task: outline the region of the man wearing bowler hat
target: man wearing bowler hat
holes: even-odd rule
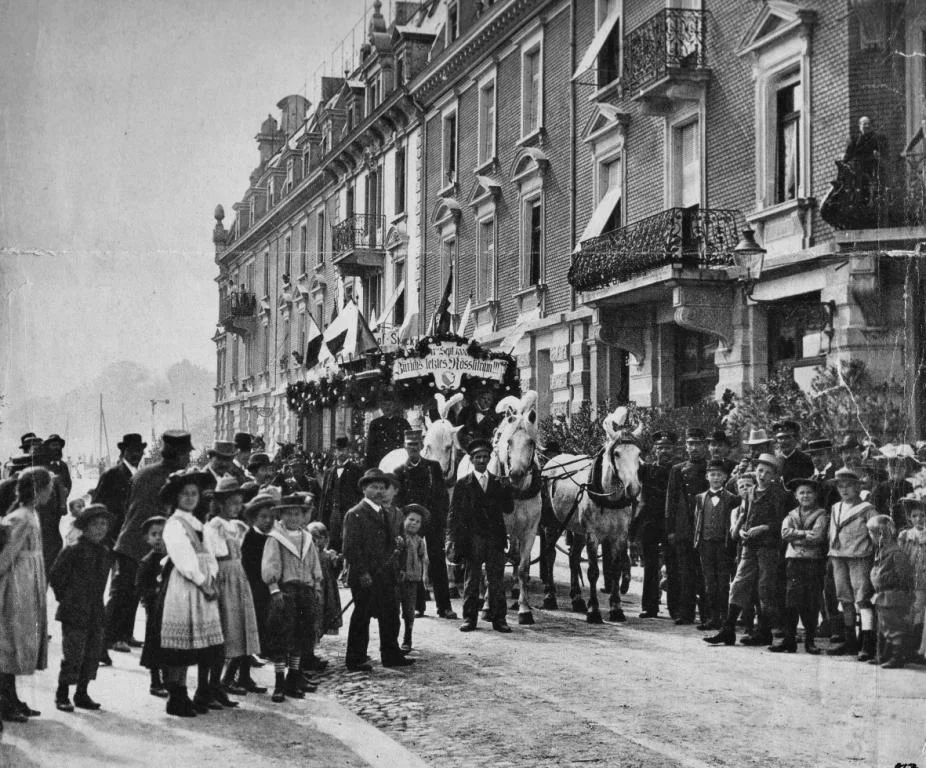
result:
[[[468,632],[476,629],[479,600],[479,589],[483,565],[485,566],[487,585],[487,606],[493,629],[503,633],[512,632],[506,621],[507,608],[503,586],[507,534],[504,517],[514,511],[512,489],[487,471],[492,449],[490,441],[476,437],[467,447],[474,470],[457,482],[450,505],[447,526],[448,549],[452,550],[453,561],[463,561],[465,568],[463,622],[460,631]]]
[[[721,429],[712,431],[708,438],[708,449],[709,459],[713,461],[722,461],[726,470],[727,476],[731,475],[736,465],[734,461],[729,458],[731,450],[731,445],[730,440],[724,430]]]
[[[398,565],[396,558],[397,545],[403,540],[397,537],[388,511],[383,505],[387,487],[394,479],[377,468],[371,468],[358,480],[358,487],[364,498],[348,510],[344,517],[343,531],[344,535],[343,551],[347,568],[347,581],[352,593],[354,606],[350,621],[345,662],[348,669],[358,671],[371,671],[367,656],[370,618],[374,616],[378,619],[381,662],[386,667],[408,666],[413,662],[402,654],[398,641],[400,625],[397,586]]]
[[[357,487],[362,471],[349,457],[349,439],[342,435],[335,438],[335,463],[324,472],[322,483],[321,496],[318,507],[321,517],[321,521],[329,530],[331,548],[337,551],[341,551],[342,526],[345,513],[358,503],[362,495]]]
[[[773,428],[778,448],[777,453],[780,463],[780,480],[786,486],[794,479],[811,477],[816,469],[810,456],[799,449],[800,437],[800,427],[796,421],[786,419],[774,424]]]
[[[709,485],[706,475],[706,461],[707,457],[706,434],[702,428],[689,428],[686,432],[686,449],[688,456],[686,461],[675,464],[670,471],[667,486],[665,514],[666,526],[666,538],[674,554],[674,569],[667,569],[670,590],[675,588],[678,602],[675,622],[679,625],[693,624],[698,598],[701,597],[701,622],[709,621],[703,601],[703,589],[700,566],[693,544],[694,534],[694,514],[697,495],[707,490]],[[672,585],[673,575],[677,585]]]
[[[115,545],[116,570],[111,581],[106,613],[105,646],[121,652],[127,652],[131,646],[140,645],[132,638],[138,601],[134,585],[139,563],[149,550],[143,527],[144,521],[164,512],[159,493],[171,473],[187,467],[193,448],[189,432],[170,430],[161,435],[161,460],[138,470],[132,479],[125,519]]]
[[[248,467],[253,448],[252,436],[247,433],[235,433],[234,440],[235,454],[231,465],[227,471],[230,474],[241,484],[255,479],[250,473]]]
[[[449,504],[449,499],[440,464],[421,456],[423,439],[420,430],[406,430],[404,434],[404,446],[408,456],[406,462],[394,471],[400,487],[395,502],[400,508],[410,504],[420,504],[428,510],[429,518],[422,532],[427,544],[430,582],[432,584],[438,616],[450,619],[457,618],[450,602],[445,550],[446,521]],[[424,586],[419,583],[419,594],[415,609],[423,613],[425,606]]]
[[[105,505],[112,516],[112,523],[104,541],[112,549],[125,519],[128,500],[132,479],[136,474],[147,444],[139,433],[127,433],[117,445],[119,452],[119,461],[115,466],[108,469],[101,475],[97,486],[92,495],[92,503]]]
[[[655,618],[659,616],[660,598],[660,545],[665,543],[665,513],[669,474],[674,463],[677,437],[674,432],[660,431],[652,434],[654,462],[640,465],[638,474],[642,489],[637,513],[631,525],[630,535],[640,541],[644,571],[640,618]],[[671,590],[666,597],[670,614],[676,613],[676,594]],[[667,549],[666,560],[670,560]]]

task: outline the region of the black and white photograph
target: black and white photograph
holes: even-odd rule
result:
[[[740,768],[926,767],[926,0],[0,0],[0,768],[230,767],[407,768]]]

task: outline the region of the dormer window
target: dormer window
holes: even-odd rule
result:
[[[458,2],[450,2],[447,6],[446,37],[446,44],[449,45],[456,40],[459,35],[459,6]]]
[[[295,168],[294,158],[291,157],[287,159],[285,188],[288,190],[292,188],[294,184]]]
[[[369,81],[367,88],[368,98],[368,113],[372,113],[381,101],[381,83],[379,73]]]

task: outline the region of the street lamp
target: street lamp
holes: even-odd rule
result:
[[[167,405],[170,403],[169,399],[150,399],[151,409],[151,419],[152,441],[153,446],[157,444],[157,437],[155,425],[155,413],[156,405],[161,404]]]

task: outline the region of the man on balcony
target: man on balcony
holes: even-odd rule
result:
[[[851,166],[855,173],[857,187],[860,197],[860,202],[867,205],[871,200],[871,192],[873,187],[876,196],[883,184],[881,162],[886,155],[886,139],[883,134],[875,132],[869,117],[864,116],[859,119],[859,132],[849,140],[844,154],[843,161]]]

